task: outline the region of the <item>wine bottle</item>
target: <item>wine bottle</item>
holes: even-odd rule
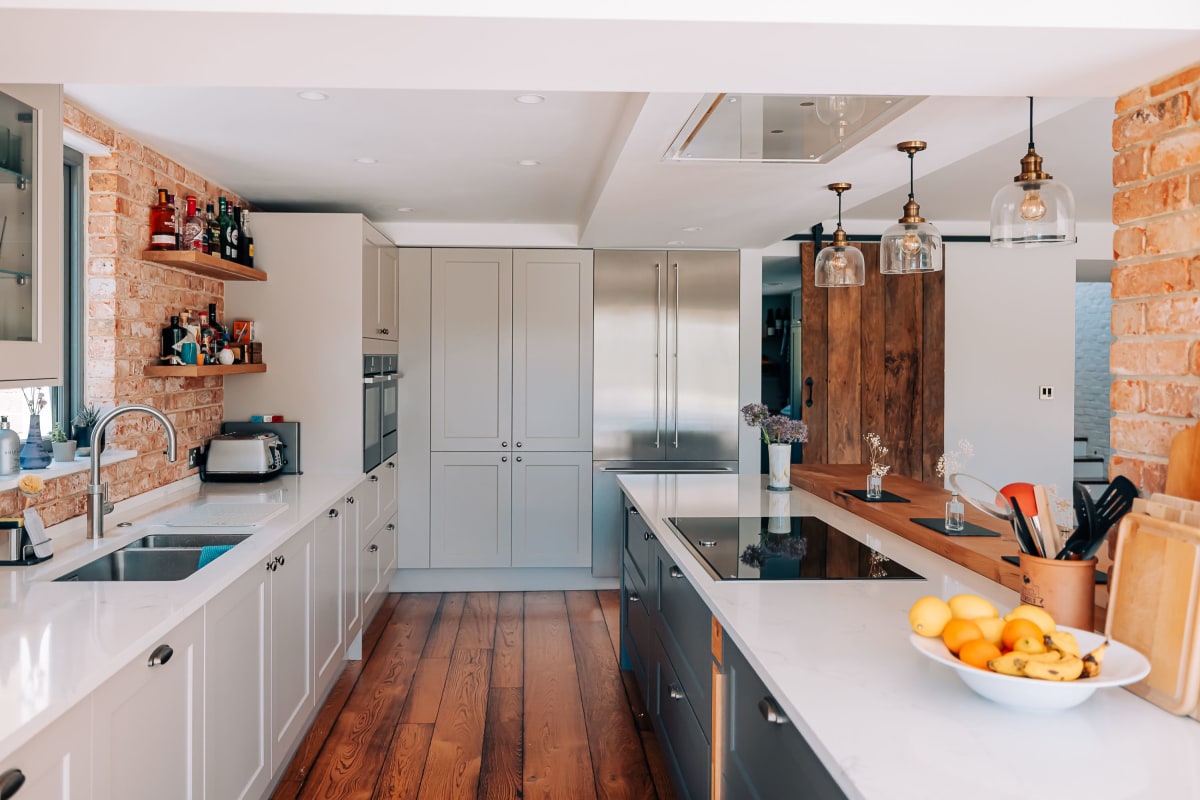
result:
[[[241,253],[240,242],[241,232],[238,220],[239,212],[237,205],[231,205],[228,210],[230,221],[229,226],[230,260],[236,263],[241,263]]]
[[[150,249],[155,250],[172,250],[175,246],[175,210],[168,200],[167,190],[159,188],[158,193],[158,203],[150,208],[150,226],[151,230]]]
[[[250,268],[254,268],[254,242],[249,223],[249,214],[248,210],[242,209],[242,232],[243,236],[242,241],[245,254],[244,265]]]
[[[220,230],[214,210],[214,205],[210,203],[206,205],[206,244],[207,248],[206,252],[215,256],[220,256]]]
[[[236,243],[231,241],[231,227],[232,219],[229,213],[228,200],[224,197],[220,197],[218,202],[219,206],[218,224],[219,229],[220,254],[222,259],[236,261]]]
[[[186,199],[186,214],[183,227],[182,244],[184,250],[203,251],[203,238],[206,228],[205,222],[197,212],[197,198],[193,195],[188,195]]]
[[[165,357],[173,355],[180,355],[179,351],[174,347],[185,338],[187,334],[186,329],[180,326],[180,316],[171,316],[169,326],[162,329],[161,336],[161,355]]]
[[[227,333],[217,320],[217,307],[215,303],[208,304],[208,329],[213,340],[214,350],[219,350],[221,343],[228,340]]]
[[[176,204],[176,199],[174,194],[168,194],[168,203],[172,209],[174,232],[174,237],[173,250],[183,250],[182,242],[183,218]]]

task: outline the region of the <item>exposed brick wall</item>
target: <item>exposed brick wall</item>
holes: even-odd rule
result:
[[[1125,474],[1145,491],[1161,491],[1165,484],[1166,461],[1172,437],[1200,417],[1200,67],[1200,63],[1129,92],[1116,101],[1113,135],[1114,224],[1114,254],[1112,327],[1115,338],[1109,358],[1114,379],[1110,400],[1115,414],[1111,427],[1111,475]]]
[[[242,200],[69,101],[64,106],[64,124],[112,148],[110,156],[86,158],[87,401],[107,408],[122,403],[145,403],[164,410],[177,429],[180,460],[171,465],[163,454],[167,440],[159,424],[146,415],[130,415],[117,419],[107,430],[108,445],[140,452],[138,458],[103,469],[114,502],[186,477],[186,449],[218,433],[223,413],[223,378],[216,376],[197,378],[146,378],[143,367],[158,362],[160,331],[180,309],[203,310],[214,301],[223,320],[223,282],[140,260],[149,238],[149,209],[157,200],[156,188],[167,188],[181,204],[188,193],[196,195],[202,207],[223,194],[242,206]],[[36,505],[48,525],[85,513],[87,474],[49,480]],[[0,493],[0,516],[10,515],[24,504],[15,490]]]

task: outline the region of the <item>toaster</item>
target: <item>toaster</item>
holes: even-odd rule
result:
[[[240,433],[225,433],[215,437],[210,441],[201,475],[203,481],[260,481],[269,479],[281,471],[283,467],[282,445],[277,434],[264,432],[244,432]]]

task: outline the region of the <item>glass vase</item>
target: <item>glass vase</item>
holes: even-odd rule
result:
[[[867,476],[866,499],[880,499],[882,496],[882,477],[872,473]]]
[[[951,499],[945,505],[945,514],[944,525],[946,530],[951,531],[960,531],[964,530],[965,524],[965,509],[964,504],[960,501],[957,493],[952,493]]]
[[[791,445],[784,443],[773,443],[768,445],[769,467],[769,476],[768,489],[772,491],[783,492],[791,491],[790,478],[791,452]]]
[[[19,461],[21,470],[41,469],[48,467],[51,462],[51,455],[46,448],[41,431],[40,414],[31,414],[29,422],[29,432],[20,454]]]

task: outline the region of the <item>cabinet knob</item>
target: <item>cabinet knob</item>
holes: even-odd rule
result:
[[[507,448],[508,446],[508,442],[506,441],[502,441],[501,443],[501,447]]]
[[[515,445],[517,448],[521,448],[522,446],[522,442],[519,442],[519,441],[515,443]]]
[[[640,516],[640,512],[635,508],[630,508],[628,512],[631,515],[636,516]]]
[[[508,457],[506,456],[502,456],[501,458],[501,462],[504,463],[505,463],[508,461]]]
[[[516,462],[522,462],[523,460],[524,459],[520,456],[517,456],[515,459]]]
[[[373,476],[369,476],[368,480],[373,483],[378,483],[379,479],[378,476],[377,476],[371,475]]]
[[[377,330],[379,334],[385,335],[389,335],[390,332],[388,328],[378,328]]]
[[[678,684],[673,683],[668,686],[670,699],[679,700],[683,699],[685,695],[682,689]]]
[[[648,532],[644,532],[644,539],[645,541],[649,541],[651,537],[651,533],[647,531]]]
[[[161,644],[153,650],[148,659],[148,666],[152,667],[164,665],[170,660],[173,655],[173,649],[167,644]]]
[[[352,496],[346,498],[346,503],[350,505],[354,505],[356,502],[356,498]]]
[[[386,530],[390,531],[394,531],[396,529],[396,525],[391,523],[390,523],[386,525]]]
[[[16,795],[17,791],[22,787],[25,781],[25,777],[21,770],[16,768],[12,768],[3,772],[0,776],[0,800],[8,800]]]
[[[276,560],[279,566],[283,566],[285,563],[285,557],[281,555],[279,556],[278,556]]]
[[[378,552],[379,548],[377,544],[371,544],[368,548],[368,552],[373,553],[374,553]]]
[[[390,461],[386,463],[387,468],[391,469],[395,469],[396,467],[395,463],[391,461]]]
[[[267,563],[266,566],[267,571],[274,572],[277,568],[277,562],[273,560]]]
[[[629,602],[634,603],[640,602],[641,599],[640,596],[634,593],[630,593],[628,597]]]
[[[678,579],[684,577],[683,573],[678,566],[671,566],[669,570],[670,577]]]
[[[328,518],[334,519],[339,517],[339,511],[336,509],[330,509],[327,513]]]
[[[789,720],[774,698],[770,696],[766,696],[758,702],[758,709],[763,717],[768,723],[780,725],[788,724]]]

